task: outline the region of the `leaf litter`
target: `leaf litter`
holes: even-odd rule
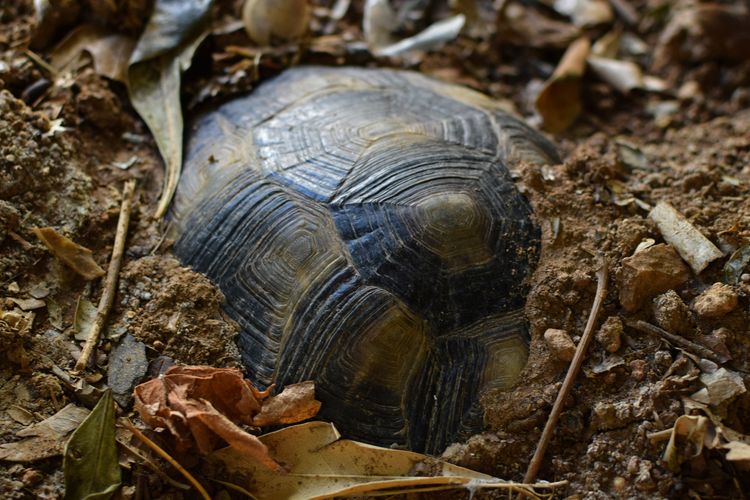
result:
[[[244,378],[240,370],[215,368],[203,366],[172,366],[161,376],[135,387],[135,409],[147,425],[167,429],[175,439],[177,449],[183,451],[194,448],[204,455],[213,451],[224,441],[244,453],[255,458],[271,470],[282,471],[281,465],[274,461],[258,438],[242,429],[239,425],[263,426],[297,422],[313,417],[320,408],[320,403],[314,399],[314,386],[310,381],[288,386],[279,395],[271,396],[272,387],[262,392]]]
[[[670,430],[682,413],[707,415],[717,433],[730,435],[724,421],[741,430],[748,429],[741,411],[747,404],[747,393],[740,393],[717,405],[714,418],[693,403],[680,402],[675,394],[693,395],[703,387],[700,377],[680,378],[675,375],[688,357],[707,374],[712,363],[698,354],[687,355],[680,349],[692,349],[708,337],[724,338],[733,359],[724,368],[742,374],[748,370],[742,321],[746,321],[747,267],[741,255],[750,235],[741,222],[746,215],[747,175],[742,114],[727,115],[743,106],[743,91],[739,71],[711,48],[736,38],[729,28],[744,17],[741,12],[716,33],[697,15],[690,19],[703,33],[680,27],[692,43],[673,45],[683,34],[661,41],[667,55],[660,70],[653,64],[651,48],[666,25],[675,26],[679,11],[693,7],[668,3],[657,13],[635,13],[625,0],[611,1],[618,18],[587,33],[596,47],[597,34],[620,30],[620,34],[599,57],[636,64],[644,75],[662,76],[669,86],[666,92],[647,95],[637,87],[621,96],[616,84],[591,73],[583,76],[580,117],[559,137],[568,160],[564,167],[554,167],[528,192],[543,220],[556,221],[553,247],[533,284],[528,313],[532,326],[530,386],[506,397],[515,404],[502,412],[497,411],[498,394],[488,398],[487,418],[492,432],[463,443],[451,459],[506,477],[519,476],[514,466],[531,453],[523,445],[533,441],[540,422],[533,412],[550,399],[545,395],[559,377],[550,359],[540,356],[539,329],[562,328],[575,334],[590,287],[580,275],[590,263],[586,254],[601,244],[617,263],[645,241],[661,243],[663,237],[645,217],[644,208],[666,199],[726,255],[674,291],[688,304],[703,291],[698,281],[732,280],[742,307],[719,319],[697,318],[695,334],[667,332],[693,344],[664,344],[663,335],[643,334],[629,326],[618,354],[625,362],[580,381],[550,449],[555,458],[542,468],[544,475],[571,479],[569,493],[596,491],[634,496],[668,496],[678,484],[706,496],[721,491],[732,497],[731,481],[716,480],[707,494],[700,466],[742,469],[742,459],[729,465],[724,461],[743,453],[745,442],[731,439],[721,448],[709,448],[683,462],[676,474],[659,464],[662,448],[640,444],[644,431]],[[511,1],[500,3],[495,40],[470,38],[471,29],[438,50],[387,64],[414,67],[470,84],[494,95],[513,95],[522,113],[529,113],[517,91],[530,78],[547,79],[563,50],[581,34],[574,24],[544,8]],[[310,22],[311,49],[289,45],[276,49],[254,48],[250,63],[231,67],[236,58],[215,59],[212,78],[226,82],[223,92],[247,90],[257,79],[275,73],[291,61],[371,64],[356,24],[362,3],[354,3],[347,16],[334,20],[315,8]],[[621,398],[623,410],[654,406],[634,420],[614,418],[613,430],[589,435],[576,426],[577,416],[612,396]],[[8,337],[30,355],[24,368],[39,373],[39,339],[48,339],[46,313],[41,310],[22,335]],[[6,88],[14,91],[36,78],[34,71],[45,71],[42,58],[23,55],[26,66],[19,70],[10,57],[0,73]],[[648,169],[632,168],[611,159],[612,145],[624,137],[648,157]],[[17,225],[11,227],[4,244],[21,246],[29,256],[38,259],[31,232]],[[48,136],[55,141],[86,135],[74,109],[63,122],[70,133]],[[100,254],[102,246],[54,220],[36,226],[64,227],[71,238]],[[34,106],[57,121],[62,100],[43,97]],[[149,301],[131,288],[124,290],[123,302],[141,300],[137,315],[149,316]],[[225,50],[228,33],[212,36],[212,56]],[[594,348],[587,372],[609,360]],[[190,103],[204,82],[187,82],[186,98]],[[614,297],[606,302],[607,315],[624,314]],[[30,267],[16,278],[17,270],[9,274],[26,291]],[[635,317],[649,322],[653,304],[647,302]],[[147,160],[127,173],[136,176],[156,165]],[[659,392],[651,390],[663,376],[668,383],[690,383],[687,387],[665,385]],[[129,258],[136,259],[149,240],[137,240]],[[334,35],[319,39],[321,18]],[[73,307],[59,294],[50,299],[72,311]],[[107,342],[97,353],[98,363],[107,361]],[[64,284],[63,293],[77,298],[81,291]],[[725,264],[732,274],[728,279],[715,274]],[[143,129],[132,129],[123,135],[144,138]],[[674,63],[687,48],[688,66]],[[722,19],[700,6],[694,12],[707,13],[706,19]],[[113,159],[103,156],[102,172],[108,172]],[[149,358],[164,347],[149,342]],[[134,311],[126,305],[114,314],[120,316]],[[148,154],[147,144],[127,143]],[[607,197],[608,186],[614,186],[618,196]],[[687,82],[677,95],[674,82]],[[511,417],[527,407],[532,414]],[[533,51],[533,46],[546,47],[544,55]],[[645,49],[636,42],[639,37],[648,42]],[[450,17],[442,10],[434,19]],[[98,173],[95,182],[108,184]],[[711,79],[721,73],[721,85]],[[730,330],[716,337],[714,330]],[[83,392],[70,390],[77,399]],[[26,218],[27,208],[18,205]]]

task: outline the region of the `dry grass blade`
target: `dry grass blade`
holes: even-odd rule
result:
[[[127,429],[131,431],[133,435],[143,442],[149,448],[162,458],[168,462],[184,476],[196,489],[205,500],[211,500],[211,498],[203,486],[183,467],[170,455],[136,428],[129,420],[125,419],[124,423]]]
[[[541,436],[524,478],[524,483],[530,483],[535,480],[563,407],[565,401],[570,391],[583,362],[587,348],[593,337],[594,327],[604,299],[607,293],[608,271],[608,263],[604,258],[597,273],[597,288],[595,297],[585,329],[563,383]]]
[[[135,180],[126,181],[123,191],[121,209],[115,236],[112,254],[105,281],[104,288],[97,310],[97,316],[89,332],[88,337],[81,354],[75,366],[75,373],[84,370],[97,344],[108,313],[113,303],[126,240],[132,206],[133,196],[135,189]]]

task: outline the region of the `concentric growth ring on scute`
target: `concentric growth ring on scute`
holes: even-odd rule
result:
[[[190,132],[184,172],[171,213],[179,235],[174,248],[179,258],[215,281],[227,297],[226,311],[242,326],[239,344],[249,377],[262,385],[315,379],[323,417],[333,420],[345,436],[383,445],[402,444],[416,450],[439,451],[464,431],[476,430],[482,419],[477,396],[488,387],[511,387],[525,363],[527,340],[522,310],[526,292],[523,283],[535,263],[540,239],[528,203],[513,184],[506,165],[523,161],[540,165],[558,160],[552,144],[483,95],[405,71],[307,67],[289,70],[246,96],[231,101],[197,120]]]

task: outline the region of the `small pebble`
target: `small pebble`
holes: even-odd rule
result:
[[[554,355],[559,359],[563,361],[571,361],[575,355],[576,346],[573,341],[565,330],[555,329],[550,328],[545,331],[544,338],[548,346]]]
[[[715,318],[723,316],[735,309],[738,303],[738,299],[737,294],[731,286],[723,283],[715,283],[696,298],[693,304],[693,309],[700,317],[707,318]]]
[[[631,375],[635,380],[639,381],[643,380],[645,376],[646,364],[645,360],[637,359],[630,362],[629,366],[631,370]]]
[[[39,470],[33,469],[27,469],[22,476],[21,481],[27,486],[32,486],[37,484],[43,480],[43,476]]]
[[[616,316],[610,316],[602,325],[596,334],[596,339],[608,352],[613,353],[619,350],[621,346],[621,337],[623,333],[623,325],[621,319]]]
[[[653,297],[668,290],[676,288],[686,283],[690,276],[688,268],[672,246],[664,244],[657,244],[639,252],[633,256],[623,259],[619,296],[620,301],[626,311],[631,312],[637,311],[642,305]]]
[[[626,489],[627,483],[626,479],[620,476],[616,476],[613,481],[612,485],[614,490],[617,491],[622,491]]]

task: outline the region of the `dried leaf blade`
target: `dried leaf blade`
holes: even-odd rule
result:
[[[94,261],[91,250],[76,243],[59,233],[54,229],[50,227],[43,228],[34,228],[33,231],[38,238],[50,251],[54,255],[75,271],[89,281],[104,275],[105,271]]]
[[[157,218],[164,215],[175,191],[182,167],[182,148],[183,120],[180,98],[181,73],[190,66],[194,52],[207,35],[210,10],[214,0],[201,0],[197,2],[183,2],[179,0],[157,0],[151,18],[131,57],[128,73],[128,86],[131,103],[150,129],[166,166],[166,179],[156,213]]]

